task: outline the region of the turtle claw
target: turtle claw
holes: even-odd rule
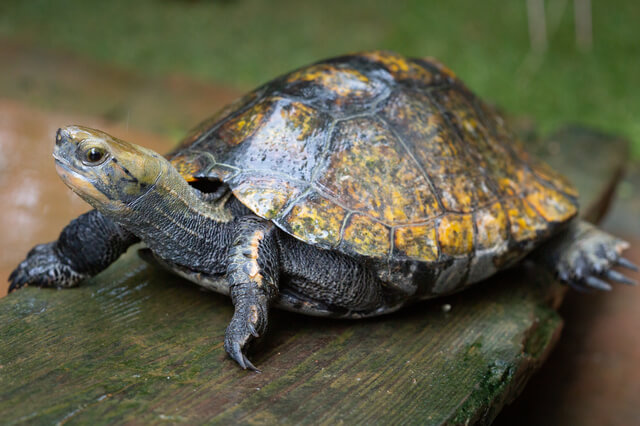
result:
[[[616,264],[620,266],[624,267],[633,271],[638,271],[639,269],[640,268],[629,260],[623,257],[618,257],[615,261]]]
[[[247,357],[245,352],[250,345],[259,338],[266,329],[266,313],[255,304],[243,304],[240,306],[236,306],[236,311],[226,331],[225,336],[224,348],[232,359],[238,363],[241,368],[250,370],[256,372],[260,372]]]
[[[229,356],[237,362],[240,366],[242,368],[246,370],[248,369],[257,373],[261,373],[261,371],[255,367],[242,351],[242,346],[238,342],[234,342],[230,352],[228,351]]]
[[[614,270],[609,270],[605,271],[604,276],[609,280],[628,285],[636,286],[637,284],[636,280],[631,279],[624,275]]]
[[[596,289],[604,291],[611,291],[612,289],[611,285],[604,281],[594,276],[587,276],[584,280],[585,284],[590,287]]]
[[[22,288],[23,287],[28,285],[28,281],[24,274],[19,274],[17,269],[10,274],[9,279],[10,284],[8,289],[8,293],[12,293],[12,292]]]

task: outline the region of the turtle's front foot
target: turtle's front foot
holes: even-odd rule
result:
[[[266,302],[253,303],[248,300],[244,300],[236,304],[235,312],[231,321],[226,331],[224,345],[226,352],[244,369],[249,369],[256,372],[260,372],[249,360],[245,353],[250,344],[264,334],[267,324]]]
[[[629,247],[628,243],[600,230],[585,222],[579,222],[570,229],[552,249],[552,254],[556,256],[555,265],[558,278],[572,287],[581,290],[588,290],[593,289],[611,291],[611,285],[604,280],[617,282],[630,285],[636,285],[635,281],[612,269],[616,266],[621,266],[633,270],[638,270],[637,266],[621,256],[623,251]]]
[[[77,285],[86,275],[78,273],[70,266],[62,261],[56,249],[56,242],[36,245],[28,254],[25,260],[21,262],[9,277],[10,284],[9,289],[9,293],[26,285],[31,285],[41,287],[71,287]]]

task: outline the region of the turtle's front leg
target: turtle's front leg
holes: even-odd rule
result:
[[[104,216],[95,209],[71,221],[62,231],[58,240],[50,243],[37,245],[28,253],[26,257],[11,274],[9,278],[10,284],[9,293],[26,285],[30,285],[42,287],[71,287],[75,286],[84,279],[97,274],[111,264],[131,245],[139,240],[135,236]]]
[[[611,290],[611,286],[604,280],[614,281],[625,284],[636,285],[635,281],[612,269],[616,266],[622,266],[632,270],[637,270],[636,266],[621,256],[623,251],[629,247],[628,243],[609,234],[584,221],[576,221],[566,230],[539,248],[534,255],[550,267],[561,281],[579,290],[595,289],[600,290]]]
[[[270,302],[278,295],[279,263],[278,249],[275,237],[276,229],[272,223],[254,216],[246,216],[239,220],[233,245],[229,251],[229,262],[227,272],[227,276],[230,288],[230,295],[235,308],[233,317],[226,331],[224,346],[228,354],[243,368],[258,371],[256,367],[248,360],[245,353],[250,343],[266,333],[268,322],[268,313]]]

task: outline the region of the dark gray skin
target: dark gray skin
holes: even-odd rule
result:
[[[189,185],[163,157],[151,151],[116,139],[99,131],[70,125],[57,133],[54,155],[59,173],[67,185],[96,209],[77,218],[65,227],[57,241],[36,246],[10,276],[10,292],[27,285],[47,287],[72,287],[105,269],[133,244],[140,241],[144,242],[159,262],[175,272],[207,288],[230,295],[236,310],[225,334],[225,350],[243,368],[258,371],[247,358],[246,352],[251,343],[264,335],[267,329],[269,308],[275,306],[310,315],[357,318],[392,312],[409,303],[438,295],[435,289],[446,275],[453,283],[446,288],[460,290],[469,282],[458,263],[425,266],[414,262],[392,267],[349,256],[336,251],[321,249],[298,240],[279,229],[271,222],[257,216],[239,202],[223,184],[212,193],[205,193]],[[534,259],[557,274],[562,281],[580,289],[612,289],[602,278],[628,284],[634,281],[610,269],[617,264],[635,269],[634,265],[619,255],[628,244],[584,222],[575,221],[533,254]]]

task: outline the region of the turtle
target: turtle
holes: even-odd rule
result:
[[[191,131],[175,149],[165,156],[94,129],[73,125],[57,130],[53,154],[56,168],[63,181],[94,208],[68,223],[56,241],[35,246],[9,277],[11,292],[28,284],[45,287],[73,287],[104,269],[135,243],[143,242],[142,254],[201,286],[230,296],[235,309],[224,338],[224,349],[242,368],[259,371],[247,357],[248,349],[266,334],[270,308],[277,307],[308,315],[341,318],[362,318],[391,313],[411,303],[457,292],[527,258],[554,273],[559,280],[579,289],[611,290],[610,281],[634,284],[627,276],[612,269],[615,265],[637,269],[622,253],[629,244],[577,218],[578,194],[574,186],[557,171],[529,154],[496,108],[478,98],[450,69],[433,58],[411,58],[388,51],[367,51],[319,61],[280,76],[235,101]]]

